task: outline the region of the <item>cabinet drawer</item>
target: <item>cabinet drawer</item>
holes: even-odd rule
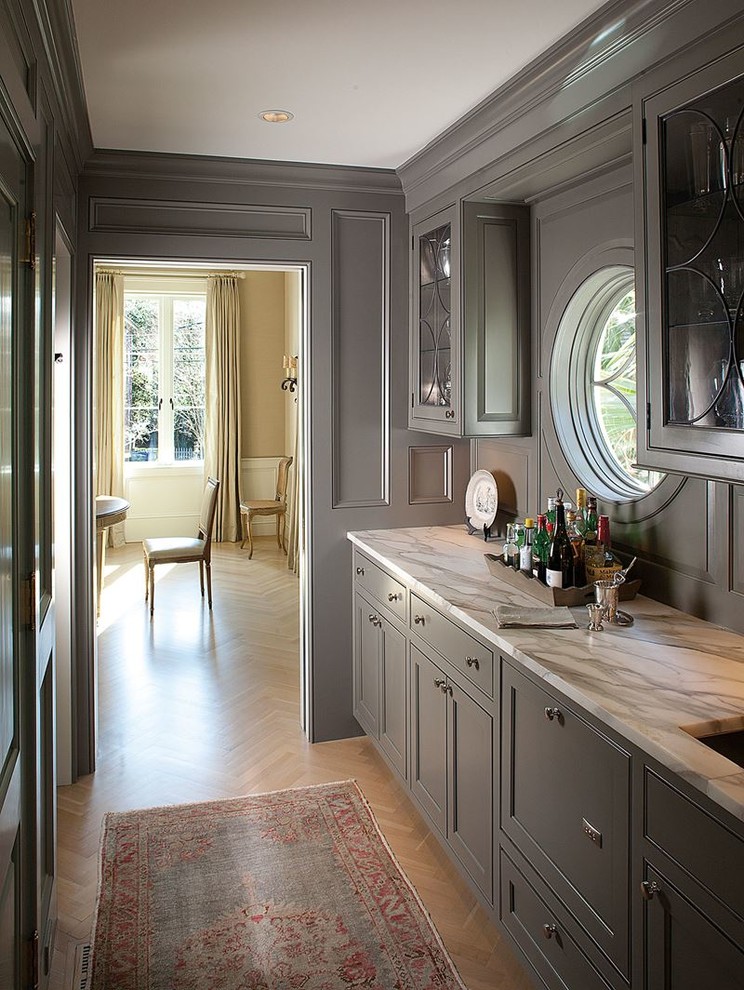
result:
[[[502,666],[501,828],[624,976],[629,972],[629,904],[630,756],[573,710],[504,662]]]
[[[426,603],[415,594],[411,594],[411,612],[410,627],[419,636],[433,647],[466,677],[490,698],[494,697],[494,661],[493,652]]]
[[[550,909],[543,898],[502,850],[500,867],[500,919],[548,987],[572,990],[609,990],[609,985],[594,968],[573,939],[563,918]]]
[[[364,589],[389,609],[391,613],[405,623],[407,616],[407,590],[405,585],[388,574],[381,568],[359,553],[354,554],[354,571],[355,587]]]
[[[672,859],[715,897],[737,914],[740,919],[744,919],[744,839],[730,830],[646,767],[645,772],[645,810],[644,831],[647,838]]]

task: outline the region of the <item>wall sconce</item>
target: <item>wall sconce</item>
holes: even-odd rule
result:
[[[294,392],[297,387],[297,363],[298,359],[297,356],[290,356],[284,355],[283,361],[284,367],[284,379],[281,384],[281,388],[286,391]]]

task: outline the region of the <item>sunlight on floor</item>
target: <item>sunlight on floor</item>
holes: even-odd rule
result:
[[[104,571],[104,583],[101,600],[101,613],[98,623],[98,631],[99,635],[121,618],[126,611],[131,608],[131,602],[136,596],[134,586],[138,584],[144,604],[144,571],[142,563],[134,565],[106,564]],[[157,585],[177,564],[164,564],[155,569],[155,579]],[[121,573],[112,578],[121,569]]]

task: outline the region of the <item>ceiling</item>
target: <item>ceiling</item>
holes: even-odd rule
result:
[[[94,145],[99,148],[224,156],[396,168],[605,2],[598,0],[384,0],[148,0],[72,0]],[[290,110],[295,118],[286,124],[266,124],[257,115],[267,109]]]

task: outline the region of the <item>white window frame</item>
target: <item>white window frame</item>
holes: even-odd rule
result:
[[[124,305],[129,297],[149,297],[157,300],[159,310],[158,397],[158,455],[156,461],[125,461],[125,473],[129,475],[143,471],[151,472],[160,469],[169,472],[203,470],[203,459],[194,459],[183,461],[175,459],[174,436],[173,375],[174,371],[173,348],[173,308],[175,300],[203,299],[206,305],[206,279],[193,279],[163,280],[138,277],[124,277]],[[125,371],[124,384],[126,399],[126,375]]]

